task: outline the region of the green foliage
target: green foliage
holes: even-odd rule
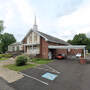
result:
[[[6,58],[2,57],[4,58],[0,58],[0,61],[4,60],[8,60],[10,58]]]
[[[1,34],[4,29],[4,21],[0,20],[0,53],[5,53],[8,49],[8,45],[12,44],[12,43],[16,42],[16,40],[14,36],[13,35],[13,34],[6,33],[2,34]]]
[[[12,44],[12,43],[16,42],[16,41],[15,37],[11,34],[7,33],[5,33],[2,35],[1,36],[0,49],[0,53],[5,53],[8,49],[8,45]]]
[[[76,34],[73,39],[74,40],[68,40],[68,44],[69,43],[73,45],[86,45],[86,49],[90,52],[90,38],[88,38],[85,34],[81,33],[82,34]]]
[[[88,39],[85,34],[78,34],[77,36],[76,34],[72,41],[72,44],[77,45],[75,44],[82,45],[87,45],[88,41]]]
[[[90,54],[90,44],[88,45],[87,46],[86,48]]]
[[[37,65],[35,64],[27,64],[23,66],[17,66],[13,64],[9,64],[11,65],[3,66],[5,67],[15,71],[21,71],[26,69],[35,67]]]
[[[28,60],[28,57],[24,55],[19,55],[21,56],[17,56],[16,61],[16,66],[22,66],[26,64]]]
[[[73,45],[87,45],[88,41],[88,39],[85,34],[76,34],[73,39],[74,40],[68,40],[68,44],[69,43]]]
[[[1,19],[0,22],[0,33],[4,30],[4,26],[3,23],[4,23]]]
[[[32,61],[33,62],[37,64],[48,64],[48,63],[53,61],[54,60],[45,59],[37,58],[33,58]]]
[[[9,58],[13,56],[10,54],[0,54],[0,58]]]
[[[67,42],[71,44],[72,44],[72,40],[68,40]]]

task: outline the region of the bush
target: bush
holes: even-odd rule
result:
[[[16,61],[16,66],[21,66],[26,64],[28,60],[28,57],[24,55],[19,55],[21,56],[17,56]]]
[[[10,54],[0,54],[0,58],[4,58],[3,57],[5,58],[9,58],[13,56]]]
[[[4,57],[9,58],[13,56],[10,54],[4,54]]]

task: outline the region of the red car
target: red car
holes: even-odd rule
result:
[[[63,54],[58,54],[56,57],[56,59],[64,59],[65,57],[65,55]]]

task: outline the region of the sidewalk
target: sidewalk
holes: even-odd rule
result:
[[[9,83],[15,82],[16,81],[24,77],[22,74],[18,74],[18,72],[11,70],[8,69],[3,67],[4,65],[13,64],[15,63],[15,60],[11,58],[12,59],[1,61],[0,62],[0,77],[1,77],[7,81]]]

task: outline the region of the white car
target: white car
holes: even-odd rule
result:
[[[77,57],[81,57],[81,53],[77,53],[76,56]]]

